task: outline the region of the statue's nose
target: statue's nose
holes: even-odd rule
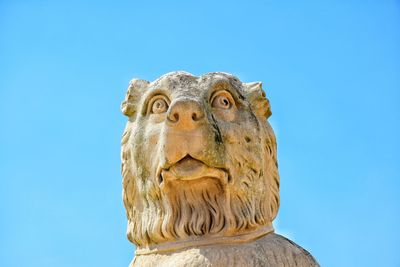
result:
[[[170,107],[167,115],[168,123],[173,127],[177,129],[184,130],[192,130],[198,127],[198,126],[205,116],[202,108],[200,103],[195,100],[191,99],[182,99],[176,101],[172,103]]]

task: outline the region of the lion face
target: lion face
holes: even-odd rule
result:
[[[184,72],[175,72],[164,75],[153,83],[141,80],[131,81],[126,98],[122,105],[122,110],[129,118],[122,140],[122,157],[123,197],[128,219],[128,227],[127,232],[129,240],[139,246],[146,246],[163,242],[203,236],[229,236],[242,232],[251,231],[261,226],[270,225],[276,215],[279,204],[279,179],[276,157],[276,141],[272,130],[267,120],[270,114],[269,103],[262,91],[260,83],[244,84],[233,76],[225,73],[210,73],[200,77],[196,77]]]

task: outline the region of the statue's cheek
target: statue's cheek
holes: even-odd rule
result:
[[[154,173],[161,160],[163,144],[163,123],[149,123],[143,127],[143,136],[140,146],[141,146],[140,155],[144,160],[143,164],[148,170],[151,176],[155,175]]]
[[[216,118],[220,121],[229,122],[234,122],[237,117],[237,109],[235,108],[233,108],[229,110],[214,110],[213,113]]]
[[[160,141],[161,136],[161,132],[159,128],[160,127],[149,126],[151,127],[147,127],[144,140],[144,144],[146,148],[146,152],[145,150],[144,153],[148,153],[149,152],[154,153],[154,150],[156,150]]]

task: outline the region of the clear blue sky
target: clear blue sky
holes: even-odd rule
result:
[[[310,251],[323,266],[400,266],[399,242],[400,236],[400,2],[387,0],[299,1],[183,1],[16,1],[0,0],[0,266],[63,267],[126,267],[132,259],[134,248],[125,237],[126,218],[122,203],[119,149],[125,119],[119,110],[129,80],[134,77],[152,80],[168,71],[185,70],[197,75],[213,71],[232,72],[246,82],[262,81],[272,104],[271,122],[277,134],[279,163],[281,178],[281,206],[276,224],[277,232],[285,234]]]

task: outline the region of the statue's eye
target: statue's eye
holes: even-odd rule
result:
[[[220,91],[222,92],[219,92],[213,96],[211,102],[211,106],[214,108],[226,109],[230,109],[234,103],[234,100],[232,96],[229,92],[225,91]]]
[[[157,96],[153,98],[150,103],[151,107],[151,113],[156,114],[164,113],[168,110],[168,106],[169,106],[166,99],[162,96]]]

